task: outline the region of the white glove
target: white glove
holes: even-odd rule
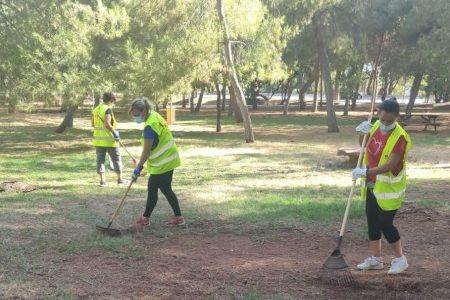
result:
[[[356,127],[356,131],[360,133],[365,134],[369,133],[372,128],[372,124],[370,122],[366,121],[365,121],[361,123]]]
[[[358,178],[364,177],[366,176],[367,168],[355,168],[354,170],[353,168],[352,175],[352,179],[355,180],[360,179]]]

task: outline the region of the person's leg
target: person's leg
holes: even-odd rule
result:
[[[106,148],[104,147],[96,147],[96,166],[97,164],[96,170],[100,177],[100,184],[102,185],[106,184],[105,175],[105,165],[104,167],[106,152]]]
[[[393,249],[396,257],[399,258],[403,256],[402,246],[399,233],[397,229],[394,225],[393,222],[396,212],[396,210],[392,211],[381,211],[379,217],[382,232],[386,239],[389,243]]]
[[[143,216],[147,218],[149,218],[151,215],[157,203],[158,199],[158,194],[159,180],[158,175],[150,175],[148,182],[148,193],[146,207]]]
[[[168,201],[176,217],[180,217],[181,216],[181,212],[178,199],[172,188],[173,170],[170,171],[160,175],[161,177],[160,185],[159,187],[161,191],[164,195]]]
[[[368,228],[369,242],[369,246],[372,256],[366,258],[364,261],[357,265],[357,268],[361,270],[381,269],[384,267],[383,263],[383,259],[381,256],[381,230],[378,221],[378,207],[376,204],[376,200],[371,190],[368,189],[366,199],[366,213]]]
[[[123,182],[122,175],[122,171],[123,167],[119,150],[119,147],[108,147],[107,150],[114,167],[114,171],[116,172],[117,176],[117,182],[119,183]]]
[[[382,253],[381,252],[381,229],[378,216],[379,212],[379,208],[375,197],[369,188],[367,192],[366,205],[366,213],[368,228],[369,241],[369,245],[372,255],[376,257],[381,257]]]

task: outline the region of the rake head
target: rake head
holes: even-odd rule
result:
[[[335,249],[331,255],[327,259],[320,270],[320,279],[329,284],[340,286],[350,286],[355,283],[352,275],[342,253],[341,253],[339,249]]]
[[[96,229],[100,231],[101,233],[109,236],[116,237],[122,235],[122,231],[120,229],[116,229],[108,227],[104,227],[102,226],[96,225]]]

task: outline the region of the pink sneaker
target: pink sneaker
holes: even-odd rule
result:
[[[149,218],[143,217],[145,216],[141,216],[135,223],[135,226],[140,227],[144,227],[149,226]]]
[[[172,218],[170,218],[172,219],[168,221],[167,220],[166,225],[175,226],[179,226],[184,225],[186,224],[184,218],[181,216],[176,216]]]

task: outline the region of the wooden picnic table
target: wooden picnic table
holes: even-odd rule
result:
[[[404,126],[405,126],[409,125],[411,118],[417,116],[415,117],[419,117],[424,121],[422,122],[425,126],[424,131],[426,131],[428,127],[429,126],[433,126],[435,131],[437,131],[437,127],[441,125],[441,124],[436,122],[437,118],[441,115],[440,114],[434,113],[413,113],[409,115],[404,114],[400,114],[400,123]]]

